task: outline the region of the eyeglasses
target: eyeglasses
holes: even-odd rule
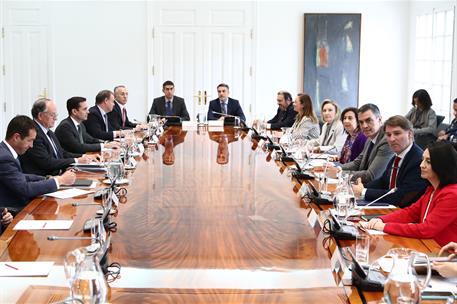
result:
[[[47,112],[42,112],[50,116],[51,118],[56,119],[58,118],[58,114],[57,113]]]

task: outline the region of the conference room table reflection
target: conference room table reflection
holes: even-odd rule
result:
[[[322,245],[324,236],[308,224],[307,214],[288,177],[278,167],[274,161],[265,161],[265,152],[260,149],[252,150],[252,141],[243,131],[227,128],[220,130],[198,130],[186,131],[173,127],[163,134],[172,137],[173,163],[165,163],[163,156],[169,139],[161,138],[157,146],[146,149],[144,158],[138,158],[137,168],[130,173],[127,197],[114,220],[117,224],[117,231],[111,234],[110,262],[117,262],[122,266],[121,277],[111,283],[110,303],[130,302],[134,299],[144,302],[195,303],[205,302],[218,303],[294,303],[313,302],[346,303],[347,299],[344,289],[336,285],[331,269],[328,251]],[[85,235],[81,230],[84,221],[92,216],[97,206],[73,207],[72,202],[94,202],[93,195],[73,199],[53,200],[65,213],[58,218],[71,218],[75,221],[69,231],[27,231],[28,237],[32,236],[38,250],[34,261],[55,261],[54,271],[60,274],[31,282],[27,281],[28,286],[11,286],[15,278],[0,278],[0,302],[6,293],[6,299],[16,299],[22,294],[22,302],[32,301],[47,303],[46,293],[37,292],[37,285],[66,287],[61,263],[67,251],[86,245],[87,241],[69,241],[51,242],[46,239],[48,235],[67,236]],[[50,199],[37,198],[23,211],[0,239],[9,242],[6,249],[0,252],[0,261],[23,260],[19,257],[10,255],[10,248],[20,247],[23,242],[28,240],[24,233],[11,230],[15,223],[27,214],[46,214],[46,204]],[[218,161],[220,152],[228,153],[227,161]],[[48,287],[49,295],[60,289]],[[85,177],[103,179],[87,173]],[[10,292],[18,292],[17,297],[11,296]],[[52,219],[54,211],[48,213]]]

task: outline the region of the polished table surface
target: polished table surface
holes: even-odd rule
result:
[[[332,251],[325,245],[323,232],[309,224],[307,216],[312,208],[300,199],[296,192],[300,185],[289,178],[285,166],[275,161],[245,133],[231,128],[220,131],[194,130],[184,131],[180,128],[171,128],[164,133],[157,146],[149,146],[138,162],[137,168],[129,173],[128,193],[122,200],[114,220],[118,224],[117,231],[111,234],[110,262],[118,262],[122,267],[120,278],[111,283],[111,301],[117,303],[129,302],[130,297],[146,302],[190,303],[194,302],[223,303],[267,302],[278,303],[326,302],[330,303],[359,302],[360,298],[355,290],[338,284],[331,266]],[[0,300],[20,299],[24,302],[49,303],[49,298],[39,285],[66,287],[62,266],[64,254],[75,248],[88,245],[88,241],[47,241],[48,235],[67,236],[86,236],[82,231],[83,222],[94,215],[97,206],[72,206],[72,202],[93,202],[95,198],[91,195],[64,200],[40,197],[34,200],[23,210],[0,238],[0,261],[54,261],[56,265],[52,277],[27,280],[16,278],[0,278]],[[389,248],[401,246],[411,247],[424,252],[436,251],[436,244],[432,241],[422,241],[391,236],[382,236],[372,243],[371,258],[382,256]],[[26,217],[32,219],[74,219],[73,227],[66,231],[12,231],[16,221]],[[77,173],[84,177],[101,180],[101,175]],[[379,295],[368,295],[368,300],[377,300]],[[346,242],[339,246],[353,246],[353,242]],[[8,283],[18,289],[7,289]],[[48,288],[48,294],[52,295],[53,288]],[[15,290],[20,294],[12,295]]]

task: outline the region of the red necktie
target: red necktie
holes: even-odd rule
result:
[[[124,107],[122,110],[122,126],[124,129],[125,125],[126,119],[127,113],[126,115],[126,110]]]
[[[400,157],[396,156],[395,160],[393,164],[392,175],[391,173],[390,184],[389,189],[391,189],[395,188],[396,184],[396,180],[398,171],[398,165],[401,159]]]

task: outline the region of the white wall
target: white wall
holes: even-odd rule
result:
[[[260,117],[264,114],[268,117],[274,115],[276,92],[282,89],[290,91],[293,95],[303,91],[303,47],[304,13],[362,13],[362,18],[359,99],[360,105],[369,102],[375,103],[380,107],[382,114],[386,118],[394,114],[404,114],[408,100],[406,92],[408,61],[408,29],[409,7],[408,2],[400,1],[370,1],[348,2],[343,1],[323,2],[298,1],[288,2],[266,2],[260,1],[258,5],[258,22],[257,29],[258,35],[257,80],[257,101],[262,105],[257,107]]]
[[[129,90],[129,117],[144,120],[147,106],[146,100],[148,83],[146,79],[147,67],[146,14],[146,2],[94,1],[55,1],[48,4],[50,8],[50,23],[53,41],[55,89],[51,96],[58,101],[60,118],[64,118],[66,114],[65,104],[68,98],[75,95],[87,97],[90,105],[95,104],[95,95],[102,89],[112,89],[119,84],[125,84]]]
[[[362,13],[362,22],[359,103],[373,102],[379,105],[384,117],[394,114],[406,112],[409,97],[408,87],[409,9],[409,2],[397,1],[363,1],[355,2],[335,1],[329,2],[295,1],[288,2],[278,1],[257,1],[257,23],[255,33],[256,46],[255,89],[257,117],[271,117],[276,109],[275,99],[277,91],[283,89],[289,90],[293,95],[303,90],[303,14],[328,12],[339,13]],[[111,89],[118,84],[124,84],[130,89],[129,116],[140,119],[144,118],[152,101],[147,100],[148,89],[152,86],[148,82],[149,67],[147,46],[151,38],[147,33],[147,1],[46,1],[48,14],[52,48],[54,84],[50,96],[58,101],[60,120],[66,116],[65,103],[68,98],[75,95],[86,96],[92,105],[96,94],[101,89]]]

